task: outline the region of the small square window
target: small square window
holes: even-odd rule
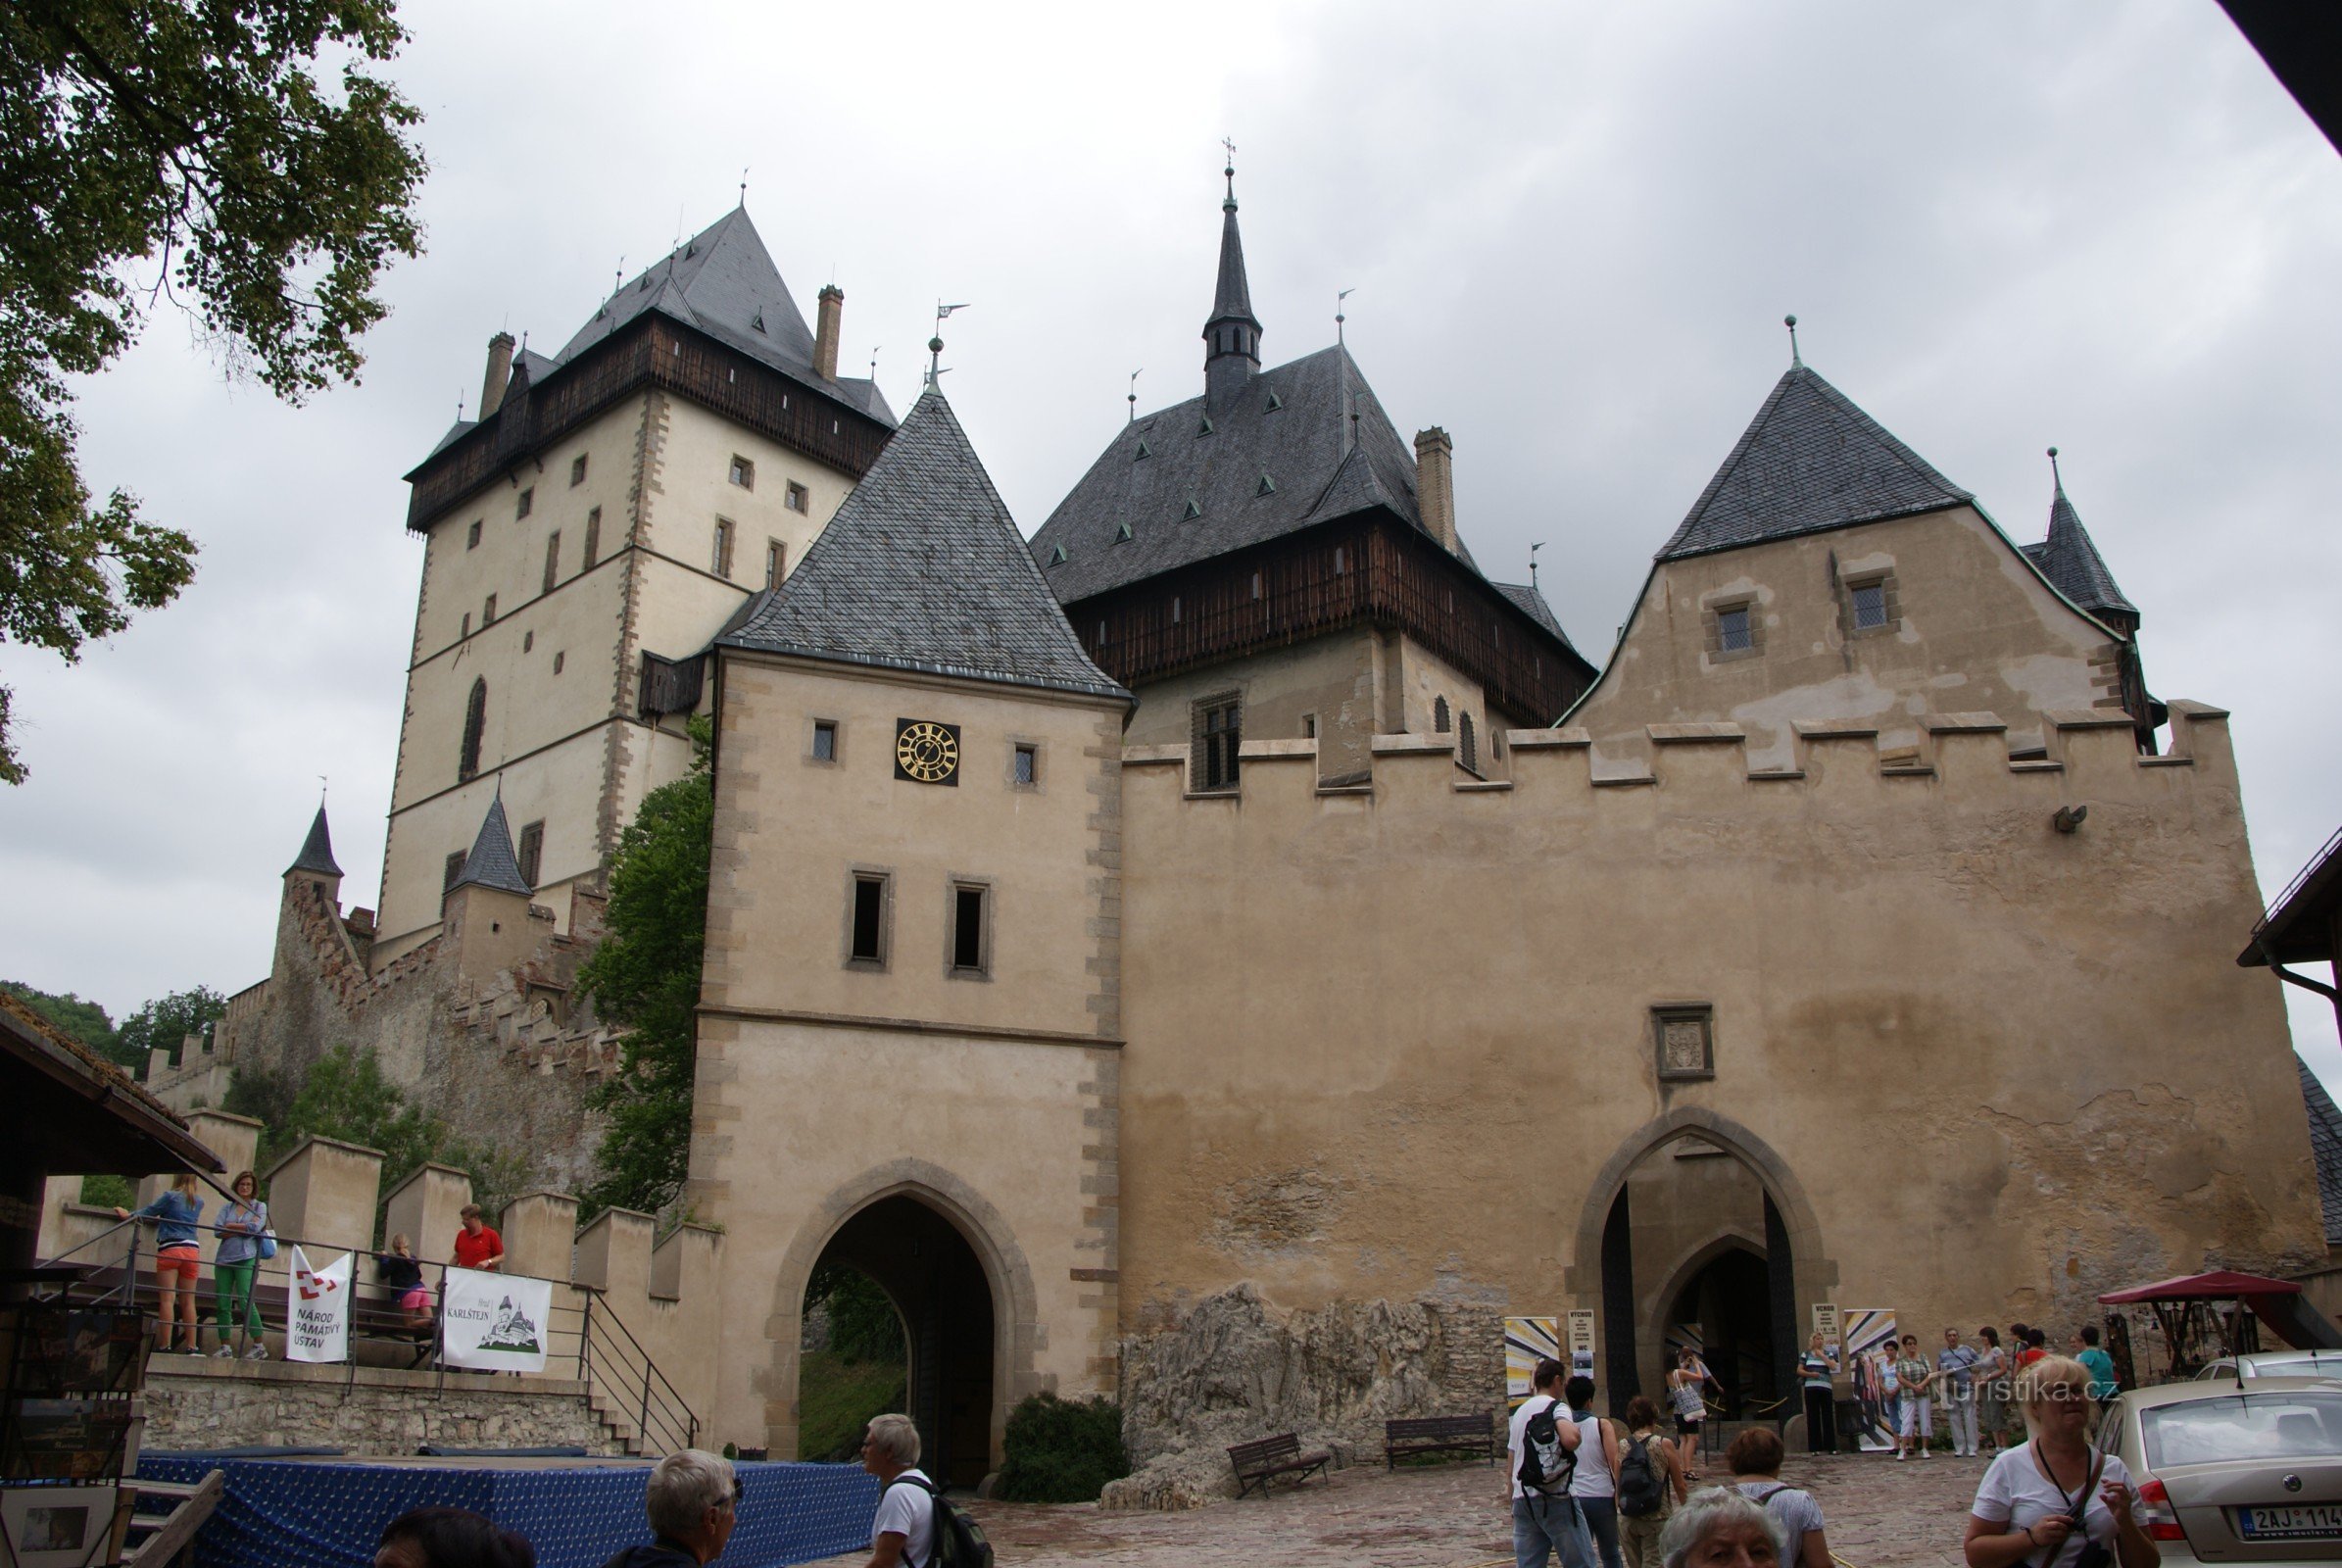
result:
[[[544,833],[544,822],[539,820],[524,825],[520,831],[516,854],[521,880],[534,889],[539,880]]]
[[[1753,648],[1753,639],[1750,607],[1738,606],[1720,610],[1717,613],[1718,634],[1720,650],[1727,653],[1745,652]]]
[[[1688,1004],[1662,1005],[1651,1008],[1658,1074],[1664,1080],[1703,1079],[1715,1077],[1712,1005]]]
[[[754,489],[755,467],[753,463],[746,458],[735,455],[730,460],[728,474],[730,482],[745,489]]]
[[[533,510],[533,486],[520,491],[516,498],[515,519],[528,517]]]
[[[583,453],[573,458],[570,467],[569,482],[572,487],[581,484],[587,475],[588,467],[588,456]]]
[[[769,589],[780,585],[786,575],[786,547],[782,540],[768,539],[765,566],[764,586]]]
[[[1011,782],[1023,786],[1031,786],[1037,784],[1038,749],[1034,744],[1019,744],[1013,746],[1011,763]]]
[[[834,762],[837,759],[838,727],[836,722],[827,720],[814,720],[812,728],[810,757],[814,760],[824,762]]]
[[[884,967],[885,961],[888,878],[882,873],[857,873],[853,876],[851,906],[849,913],[849,962],[860,965]]]
[[[1885,627],[1889,620],[1887,586],[1884,579],[1849,585],[1855,630],[1872,630]]]
[[[786,488],[784,505],[789,509],[801,514],[809,514],[809,492],[805,485],[791,481]]]
[[[489,594],[484,603],[481,623],[483,627],[494,623],[497,615],[497,595]]]
[[[476,548],[480,543],[483,525],[481,519],[474,519],[468,526],[466,540],[466,550]]]
[[[982,885],[960,884],[953,887],[951,970],[956,975],[983,975],[988,969],[987,913],[989,902],[988,889]]]

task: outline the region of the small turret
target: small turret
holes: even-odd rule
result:
[[[332,851],[326,809],[321,801],[303,846],[295,861],[287,868],[286,875],[302,873],[332,880],[337,883],[344,873],[336,861]]]
[[[1233,159],[1224,171],[1228,185],[1223,207],[1224,222],[1214,306],[1201,334],[1206,344],[1206,394],[1208,407],[1222,407],[1259,371],[1261,325],[1252,313],[1233,189]]]

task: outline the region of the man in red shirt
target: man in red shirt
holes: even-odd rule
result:
[[[476,1204],[467,1204],[461,1211],[463,1226],[454,1242],[454,1260],[457,1266],[476,1270],[499,1271],[505,1254],[500,1233],[484,1223],[483,1210]]]

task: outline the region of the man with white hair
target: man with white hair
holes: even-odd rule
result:
[[[656,1538],[654,1544],[626,1548],[608,1561],[604,1568],[702,1568],[719,1558],[734,1529],[742,1488],[731,1462],[719,1455],[694,1448],[667,1455],[652,1471],[646,1494],[646,1513]]]
[[[861,1453],[862,1468],[880,1480],[883,1493],[873,1521],[869,1568],[926,1568],[934,1560],[936,1544],[936,1485],[916,1467],[922,1450],[917,1428],[906,1415],[892,1413],[875,1416],[867,1425]]]

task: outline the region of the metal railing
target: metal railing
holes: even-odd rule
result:
[[[695,1446],[702,1423],[690,1404],[598,1287],[555,1280],[577,1294],[583,1304],[565,1305],[557,1297],[544,1327],[547,1377],[570,1377],[586,1386],[588,1401],[604,1424],[620,1433],[630,1424],[641,1451],[666,1453]],[[141,1270],[156,1254],[146,1247],[142,1227],[152,1221],[133,1214],[45,1261],[50,1265],[73,1264],[82,1254],[99,1254],[82,1262],[87,1278],[60,1283],[39,1297],[65,1305],[94,1307],[117,1304],[154,1312],[161,1293],[152,1273]],[[445,1265],[424,1262],[424,1268],[441,1270],[426,1334],[387,1298],[367,1299],[355,1295],[361,1283],[353,1269],[353,1311],[344,1394],[357,1382],[359,1341],[410,1343],[417,1351],[408,1370],[419,1370],[426,1359],[432,1362],[434,1398],[444,1396],[448,1371],[481,1373],[485,1369],[450,1367],[445,1351]],[[256,1295],[270,1278],[264,1309],[293,1292],[291,1253],[296,1247],[318,1256],[381,1256],[363,1248],[277,1234],[277,1258],[263,1261],[254,1281]],[[207,1320],[215,1318],[218,1298],[213,1279],[200,1281],[194,1325],[199,1348]],[[283,1313],[263,1310],[262,1325],[284,1329]]]

